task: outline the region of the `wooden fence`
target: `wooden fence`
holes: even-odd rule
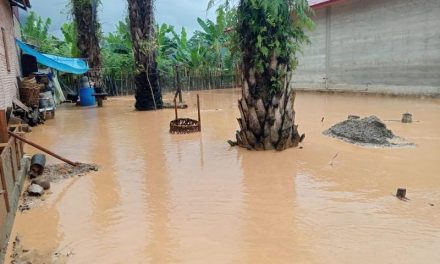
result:
[[[10,137],[8,142],[2,144],[1,152],[0,157],[0,174],[1,186],[2,190],[0,190],[0,215],[3,216],[5,212],[8,213],[11,211],[11,204],[13,191],[15,184],[17,184],[19,180],[18,173],[21,168],[20,162],[23,155],[23,146],[22,142],[18,140],[13,137]],[[2,221],[4,217],[1,218],[0,221]]]
[[[4,143],[0,143],[0,182],[1,180],[0,191],[0,262],[1,264],[6,252],[10,234],[14,221],[19,199],[24,182],[24,179],[30,162],[22,162],[23,154],[23,143],[13,137],[9,137],[7,132],[8,128],[6,124],[5,110],[0,110],[0,141]],[[17,126],[14,130],[20,130]],[[17,131],[16,133],[21,133]]]
[[[235,75],[224,75],[212,77],[210,78],[194,76],[189,77],[189,76],[182,75],[179,79],[179,85],[182,91],[193,91],[209,89],[232,88],[237,87],[239,84]],[[104,75],[105,91],[111,96],[126,96],[135,94],[135,82],[133,74],[121,74],[119,75]],[[159,78],[159,83],[162,93],[171,92],[175,92],[178,85],[174,76],[161,76]],[[64,92],[76,92],[79,88],[79,81],[76,79],[65,77],[60,79],[60,81],[63,85]],[[70,88],[67,91],[66,87]]]

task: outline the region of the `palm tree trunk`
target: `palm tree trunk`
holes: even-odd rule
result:
[[[295,113],[294,108],[295,92],[289,86],[288,80],[284,81],[284,88],[282,92],[269,96],[256,95],[254,91],[257,84],[252,68],[244,67],[244,75],[242,81],[242,98],[238,101],[238,105],[241,117],[237,119],[241,130],[236,132],[236,137],[238,145],[245,148],[255,150],[271,150],[269,149],[283,150],[290,147],[296,147],[300,141],[304,138],[304,135],[300,136],[298,132],[297,125],[295,125]]]
[[[95,87],[98,91],[104,89],[104,82],[102,74],[101,63],[100,45],[98,36],[100,32],[100,25],[97,16],[97,0],[72,0],[73,12],[77,29],[77,46],[80,52],[80,56],[87,59],[90,69],[89,73],[91,78],[95,83]]]
[[[163,105],[161,91],[160,91],[156,58],[154,19],[154,0],[128,0],[128,4],[131,35],[136,66],[135,83],[136,87],[135,94],[136,102],[134,107],[138,110],[149,110],[160,109]]]
[[[268,150],[272,149],[281,150],[291,147],[297,147],[299,142],[303,140],[304,135],[299,135],[295,119],[294,103],[296,94],[290,87],[289,61],[284,58],[274,50],[268,50],[268,59],[262,68],[255,64],[254,56],[260,51],[256,42],[257,36],[251,33],[250,28],[254,27],[248,19],[242,19],[239,24],[238,29],[238,33],[246,32],[242,35],[241,43],[242,61],[241,65],[242,79],[242,98],[238,101],[238,105],[241,117],[237,119],[241,130],[236,132],[236,139],[239,146],[249,149],[256,150]],[[259,14],[264,14],[264,8],[260,5],[253,4],[252,1],[241,0],[240,5],[238,10],[239,16],[244,17],[251,12]],[[280,43],[284,43],[291,40],[284,38],[280,38]],[[254,10],[258,6],[262,10]],[[263,36],[268,39],[272,36]],[[272,30],[280,30],[277,28],[272,28]],[[273,88],[276,83],[276,89]]]

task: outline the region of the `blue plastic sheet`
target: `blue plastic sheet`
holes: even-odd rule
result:
[[[15,40],[17,44],[24,53],[34,56],[37,60],[37,62],[44,65],[59,71],[76,74],[83,74],[90,70],[85,60],[76,58],[70,58],[57,56],[48,54],[44,54],[37,51],[32,48],[19,40]]]

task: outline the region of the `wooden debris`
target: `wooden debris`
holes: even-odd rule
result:
[[[411,114],[407,112],[408,113],[404,113],[402,116],[402,123],[412,123],[412,114]]]
[[[396,197],[400,199],[406,199],[406,189],[404,188],[398,188],[397,190]]]

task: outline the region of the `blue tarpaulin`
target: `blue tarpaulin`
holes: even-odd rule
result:
[[[32,56],[36,57],[38,63],[39,63],[59,71],[76,74],[82,74],[86,73],[89,69],[87,63],[83,59],[62,57],[48,54],[44,54],[37,51],[32,48],[19,40],[15,40],[17,44],[23,52]]]

